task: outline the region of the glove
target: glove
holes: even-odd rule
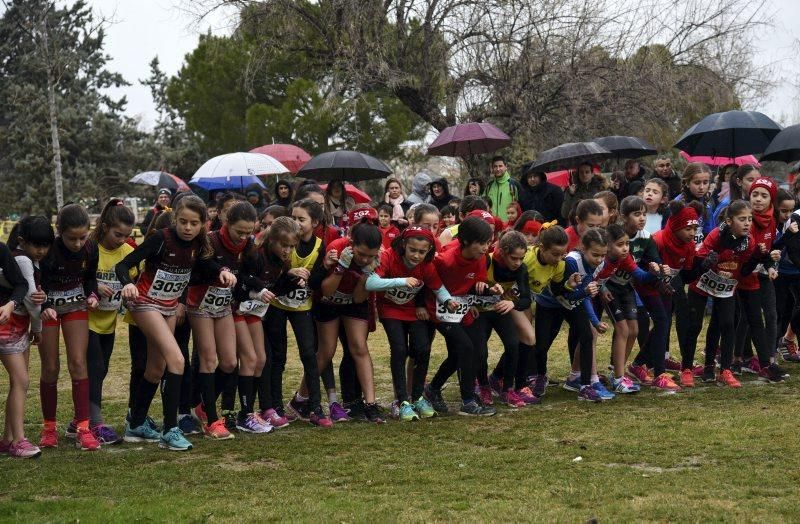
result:
[[[353,256],[353,252],[351,247],[347,247],[339,254],[338,263],[341,266],[345,269],[348,269],[351,263]]]
[[[363,275],[364,274],[368,276],[372,274],[376,269],[379,265],[380,262],[378,258],[376,257],[368,264],[362,268]]]
[[[715,252],[711,250],[703,262],[701,267],[705,270],[709,269],[717,264],[719,259],[719,255]]]

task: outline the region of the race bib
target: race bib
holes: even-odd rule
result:
[[[501,300],[502,296],[500,295],[475,295],[471,304],[481,311],[490,310]]]
[[[219,313],[229,306],[232,300],[232,292],[231,288],[225,288],[213,286],[210,286],[206,292],[198,309],[211,313]]]
[[[275,299],[282,305],[289,308],[295,309],[306,305],[311,295],[311,291],[307,288],[297,288],[284,295],[279,296]]]
[[[248,315],[255,316],[263,318],[269,308],[269,304],[263,302],[259,300],[247,300],[247,301],[240,303],[237,313],[241,315]]]
[[[679,274],[680,270],[669,267],[668,267],[665,274],[661,276],[661,280],[665,283],[670,284],[673,279]]]
[[[330,296],[323,297],[324,301],[330,304],[337,305],[337,306],[351,304],[353,303],[353,298],[352,294],[348,294],[342,293],[337,290]]]
[[[387,290],[384,294],[384,297],[388,300],[396,304],[401,305],[408,303],[415,298],[422,286],[410,288],[405,286],[403,287],[395,288]]]
[[[441,303],[437,303],[436,314],[437,319],[442,322],[459,323],[468,312],[473,302],[473,295],[466,295],[464,296],[453,296],[451,299],[458,305],[455,311],[451,312],[447,309],[446,304]]]
[[[49,300],[53,303],[55,307],[61,307],[76,304],[84,301],[86,297],[82,286],[81,286],[67,290],[52,290],[47,293]]]
[[[631,277],[631,273],[628,272],[621,269],[617,269],[609,279],[610,281],[614,283],[622,286],[627,285],[630,281]]]
[[[697,284],[698,289],[712,296],[719,298],[727,298],[732,296],[737,284],[737,280],[725,278],[710,270],[701,276]]]
[[[148,297],[160,300],[174,300],[180,297],[184,290],[188,285],[191,273],[182,273],[180,274],[172,273],[159,269],[156,273],[148,291]]]
[[[122,285],[119,281],[113,280],[115,281],[104,280],[98,279],[98,283],[109,287],[113,291],[113,295],[109,297],[103,296],[99,299],[98,309],[102,311],[114,311],[119,310],[122,300],[121,295]]]

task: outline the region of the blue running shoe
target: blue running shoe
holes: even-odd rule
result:
[[[129,423],[126,421],[125,432],[123,438],[125,442],[135,443],[140,442],[158,442],[161,437],[160,433],[153,430],[146,422],[137,428],[131,428]]]
[[[581,387],[580,376],[570,380],[569,376],[562,385],[562,388],[566,390],[576,392],[580,391]]]
[[[178,426],[185,435],[201,434],[201,431],[194,418],[189,414],[183,414],[179,415],[178,422]]]
[[[599,381],[593,383],[592,387],[598,394],[603,401],[607,400],[611,400],[615,398],[615,394],[606,389],[606,387]]]
[[[192,449],[192,445],[184,436],[181,430],[177,427],[173,427],[165,433],[160,436],[159,448],[175,451],[187,451]]]

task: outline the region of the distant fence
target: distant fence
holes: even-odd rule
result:
[[[8,238],[13,227],[16,223],[16,221],[7,220],[0,222],[0,241],[7,242]],[[143,238],[142,234],[137,226],[132,229],[131,237],[135,240],[137,244],[140,244]],[[52,224],[52,225],[55,230],[55,224]]]

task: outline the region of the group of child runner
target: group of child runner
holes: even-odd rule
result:
[[[60,368],[59,332],[65,344],[75,414],[63,431],[82,451],[120,442],[153,442],[168,450],[191,450],[187,434],[202,433],[210,439],[232,439],[235,432],[266,433],[300,419],[322,428],[350,420],[385,421],[377,401],[368,338],[379,320],[388,340],[393,391],[392,417],[404,422],[450,412],[441,389],[456,374],[461,401],[458,415],[492,416],[498,401],[514,409],[542,403],[549,385],[548,354],[565,321],[571,370],[562,385],[583,401],[601,402],[648,387],[672,393],[695,386],[697,380],[737,388],[743,369],[773,383],[784,380],[776,348],[786,348],[785,361],[798,361],[794,335],[800,326],[800,247],[794,198],[751,166],[739,167],[726,202],[714,207],[709,196],[710,172],[704,164],[688,164],[682,176],[682,193],[670,202],[665,182],[655,178],[619,203],[609,191],[576,203],[568,229],[544,221],[538,213],[514,208],[507,224],[494,217],[483,197],[467,194],[446,223],[436,206],[418,202],[404,213],[398,206],[354,206],[341,228],[329,223],[324,192],[314,184],[303,185],[283,213],[270,208],[260,216],[245,198],[229,193],[217,205],[218,217],[210,221],[206,204],[192,193],[180,193],[154,219],[139,246],[130,239],[135,215],[119,198],[108,201],[92,230],[88,213],[80,204],[65,205],[58,213],[55,231],[46,217],[31,215],[17,222],[6,244],[0,244],[0,357],[10,379],[1,451],[17,458],[35,457],[60,443],[56,417]],[[129,407],[122,436],[103,420],[103,382],[108,372],[119,317],[128,325],[130,356]],[[25,438],[24,420],[30,344],[38,345],[41,367],[39,390],[43,423],[38,447]],[[283,401],[283,377],[287,356],[287,324],[291,327],[304,371],[290,399]],[[596,356],[597,335],[613,330],[609,371],[601,376]],[[437,334],[445,340],[446,358],[429,373],[431,345]],[[695,365],[696,345],[710,304],[703,365]],[[164,412],[160,427],[150,416],[151,403],[159,388]],[[490,363],[488,344],[495,331],[503,354]],[[681,359],[669,355],[673,315]],[[339,342],[342,348],[338,391],[333,364]],[[328,410],[323,409],[321,379]],[[794,307],[777,309],[793,299]]]

